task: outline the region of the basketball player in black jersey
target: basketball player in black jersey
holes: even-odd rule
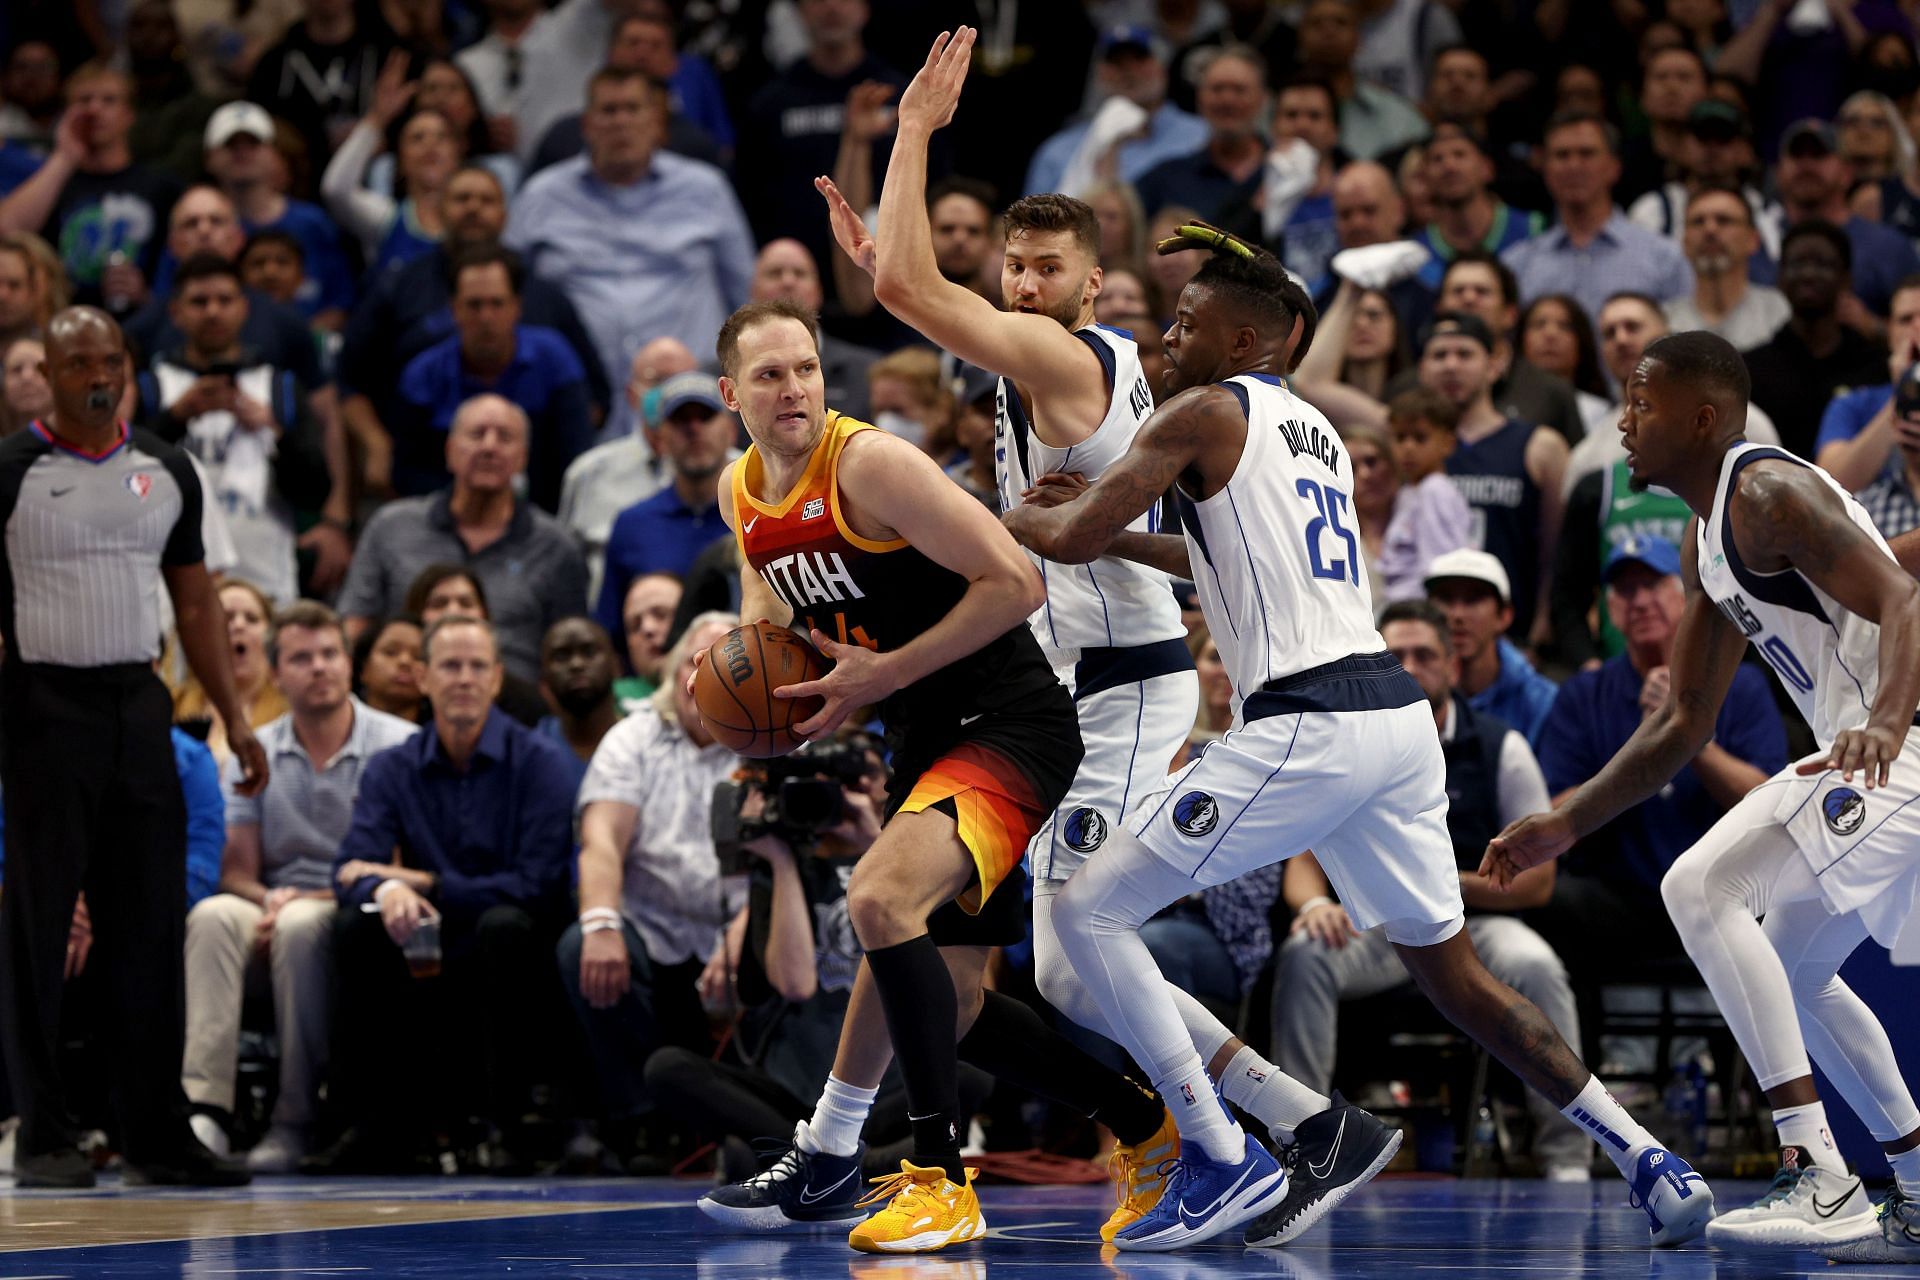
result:
[[[987,950],[1020,938],[1026,910],[1017,866],[1027,840],[1064,793],[1083,754],[1072,706],[1025,624],[1040,598],[1038,574],[993,517],[913,446],[825,408],[812,315],[787,303],[743,307],[721,331],[722,395],[745,422],[755,446],[721,478],[721,509],[742,547],[742,616],[771,618],[807,630],[835,667],[823,680],[780,691],[788,696],[822,695],[826,706],[798,729],[811,738],[828,733],[858,707],[877,705],[895,755],[886,831],[858,866],[848,890],[849,912],[866,953],[826,1091],[789,1152],[763,1176],[704,1198],[700,1207],[717,1220],[752,1229],[860,1219],[852,1200],[859,1122],[891,1054],[897,1053],[908,1092],[915,1156],[875,1194],[894,1202],[854,1231],[850,1243],[872,1252],[925,1252],[979,1237],[985,1227],[959,1156],[955,1050],[983,1069],[1122,1128],[1151,1134],[1161,1121],[1159,1101],[1063,1041],[1018,1001],[980,990]]]

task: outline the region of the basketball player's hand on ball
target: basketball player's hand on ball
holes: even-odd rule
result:
[[[1479,871],[1503,892],[1508,890],[1520,872],[1554,859],[1571,847],[1575,838],[1574,829],[1561,810],[1530,815],[1512,824],[1490,842]]]
[[[829,735],[856,710],[878,703],[901,687],[886,656],[858,645],[839,644],[815,628],[809,637],[820,654],[835,665],[823,678],[774,688],[773,697],[786,699],[818,696],[826,700],[819,714],[792,727],[797,736],[812,741]]]
[[[1021,496],[1024,504],[1046,508],[1057,506],[1073,500],[1090,487],[1084,476],[1079,473],[1062,473],[1054,472],[1043,475],[1029,488],[1023,491]]]
[[[930,134],[950,122],[954,114],[969,64],[976,34],[973,28],[963,26],[950,35],[944,31],[935,41],[926,62],[901,96],[897,115],[900,128]]]
[[[1874,725],[1842,730],[1837,734],[1827,755],[1801,763],[1795,772],[1804,776],[1840,769],[1844,781],[1851,783],[1856,771],[1863,773],[1865,788],[1872,789],[1887,784],[1890,765],[1899,754],[1904,736]]]

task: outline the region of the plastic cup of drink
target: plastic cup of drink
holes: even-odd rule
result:
[[[440,918],[436,915],[429,915],[419,920],[407,942],[402,947],[411,975],[418,980],[436,977],[441,973],[442,955],[440,933]]]

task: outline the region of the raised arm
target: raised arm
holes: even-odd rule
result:
[[[1879,685],[1865,725],[1845,728],[1836,736],[1826,759],[1801,765],[1802,774],[1840,768],[1849,782],[1855,769],[1864,770],[1867,788],[1885,784],[1890,764],[1903,748],[1920,696],[1920,585],[1882,552],[1868,533],[1852,521],[1841,499],[1816,472],[1795,463],[1761,461],[1741,475],[1731,506],[1731,532],[1743,558],[1759,573],[1793,568],[1847,611],[1879,625]]]
[[[1745,635],[1722,615],[1698,584],[1695,521],[1690,521],[1682,546],[1682,575],[1688,597],[1673,649],[1669,696],[1598,773],[1564,799],[1551,813],[1532,815],[1511,825],[1491,842],[1479,871],[1502,888],[1510,887],[1518,873],[1559,856],[1573,843],[1655,793],[1701,750],[1708,740],[1746,644]]]
[[[1045,315],[1003,312],[971,290],[946,279],[938,270],[926,200],[927,154],[932,135],[953,117],[975,39],[972,29],[963,27],[955,36],[937,39],[926,63],[902,95],[897,112],[896,133],[874,237],[877,249],[873,294],[887,310],[940,347],[977,366],[1012,378],[1039,398],[1106,393],[1097,358],[1059,322]],[[821,188],[840,223],[844,215],[835,204],[838,193],[825,183]]]
[[[871,239],[858,214],[871,206],[873,198],[873,142],[891,126],[893,112],[888,105],[895,88],[883,82],[871,81],[856,85],[847,98],[844,122],[832,180],[821,187],[832,212],[836,238],[848,251],[833,258],[831,266],[836,294],[843,312],[856,318],[871,313],[876,305],[873,289]],[[851,244],[857,246],[863,238],[870,251],[863,253],[850,246],[839,205],[844,207],[859,231]],[[841,197],[837,206],[828,189],[837,190]]]
[[[1105,553],[1133,520],[1146,511],[1211,451],[1231,451],[1235,457],[1244,446],[1246,425],[1236,398],[1219,387],[1201,387],[1176,395],[1143,424],[1128,452],[1087,491],[1071,501],[1047,508],[1026,504],[1005,514],[1005,525],[1019,543],[1045,558],[1063,563],[1087,563]]]

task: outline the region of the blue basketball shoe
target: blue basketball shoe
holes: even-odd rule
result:
[[[869,1211],[859,1203],[866,1189],[860,1174],[864,1145],[849,1157],[806,1151],[795,1138],[764,1171],[743,1182],[717,1188],[699,1200],[698,1208],[709,1218],[728,1227],[748,1231],[774,1231],[805,1228],[847,1227],[865,1220]]]
[[[1245,1152],[1238,1162],[1209,1161],[1197,1144],[1184,1144],[1181,1155],[1170,1161],[1164,1192],[1150,1211],[1115,1234],[1112,1244],[1124,1251],[1166,1251],[1204,1242],[1261,1214],[1286,1196],[1287,1174],[1276,1159],[1253,1135],[1245,1135]]]
[[[1714,1198],[1705,1180],[1684,1160],[1664,1148],[1650,1147],[1639,1155],[1630,1184],[1630,1204],[1645,1210],[1650,1221],[1651,1243],[1658,1248],[1681,1244],[1701,1236],[1714,1215]]]

